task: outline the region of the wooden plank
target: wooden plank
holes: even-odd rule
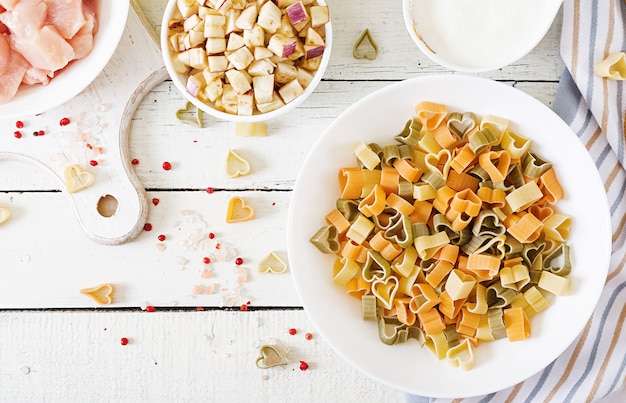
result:
[[[315,330],[303,311],[216,312],[87,312],[83,311],[47,312],[0,312],[0,357],[0,395],[3,401],[156,401],[227,401],[231,402],[358,401],[379,402],[400,401],[405,397],[403,393],[373,381],[339,358]],[[263,344],[274,344],[289,362],[286,366],[261,370],[254,365]],[[306,372],[299,369],[301,359],[310,365]],[[299,331],[295,336],[288,335],[288,329],[293,327]],[[130,341],[123,347],[120,342],[123,336]],[[312,333],[313,339],[305,340],[305,332]]]
[[[330,80],[358,80],[405,79],[427,72],[431,74],[451,72],[436,64],[420,52],[409,36],[404,24],[402,12],[402,0],[372,1],[360,1],[328,0],[333,28],[333,48],[332,57],[324,78]],[[514,63],[499,70],[479,74],[483,76],[499,80],[558,80],[564,67],[558,54],[562,17],[560,11],[552,26],[537,47],[526,56]],[[380,49],[379,57],[374,61],[353,59],[352,48],[365,27],[369,29]],[[162,15],[166,0],[137,0],[142,5],[147,18],[160,32]]]
[[[158,205],[150,204],[148,221],[152,226],[151,232],[144,231],[132,242],[117,246],[100,245],[86,238],[61,193],[0,193],[0,204],[12,212],[11,218],[0,227],[2,242],[0,266],[0,308],[49,308],[94,307],[99,305],[78,291],[104,283],[111,283],[115,286],[114,303],[109,307],[138,307],[148,305],[177,307],[214,306],[238,306],[248,301],[257,306],[300,306],[299,300],[288,269],[285,274],[260,274],[258,265],[273,251],[287,263],[285,232],[290,192],[216,192],[211,194],[200,192],[149,192],[148,199],[159,198]],[[255,210],[256,218],[247,222],[227,224],[225,220],[228,200],[236,195],[243,198]],[[241,257],[244,263],[240,266],[235,264],[236,257]],[[157,238],[161,233],[167,237],[162,243]],[[207,265],[202,261],[207,256],[213,261]],[[216,234],[214,239],[207,238],[209,233]],[[248,280],[239,280],[244,275]]]
[[[185,106],[185,101],[170,81],[166,81],[147,95],[139,106],[131,125],[129,151],[130,157],[141,161],[134,168],[141,182],[147,189],[199,189],[209,187],[225,189],[292,189],[297,172],[308,151],[323,132],[342,111],[363,97],[393,82],[389,81],[364,81],[332,82],[324,81],[305,103],[291,114],[268,122],[268,137],[243,137],[235,135],[235,125],[205,116],[206,127],[202,129],[177,121],[175,117],[176,111]],[[0,160],[0,172],[8,172],[0,177],[0,191],[59,189],[59,184],[37,166],[15,161]],[[506,82],[526,92],[550,106],[556,93],[557,82],[528,82]],[[248,176],[231,179],[225,173],[225,160],[229,149],[235,150],[249,160],[253,172]],[[169,171],[164,171],[161,164],[165,161],[172,162],[173,168]]]

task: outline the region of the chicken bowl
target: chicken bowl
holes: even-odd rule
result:
[[[116,49],[125,27],[129,6],[129,0],[0,0],[0,118],[14,118],[42,113],[66,102],[86,88],[98,75],[108,62]]]

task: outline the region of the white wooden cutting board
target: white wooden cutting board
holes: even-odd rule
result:
[[[60,189],[67,194],[68,203],[72,204],[78,221],[88,237],[100,243],[110,245],[121,244],[135,237],[142,229],[147,217],[147,199],[142,185],[136,177],[128,150],[128,137],[131,120],[137,106],[147,92],[167,77],[160,50],[149,32],[142,23],[136,11],[131,6],[125,30],[117,49],[107,66],[89,87],[73,99],[57,108],[35,116],[25,116],[20,119],[24,126],[20,130],[22,138],[16,138],[13,134],[17,129],[15,119],[0,119],[0,158],[16,158],[39,164],[58,179]],[[69,193],[64,172],[73,164],[94,175],[94,183],[81,191]],[[64,118],[69,118],[70,124],[64,126],[59,123]],[[32,134],[41,130],[45,131],[43,136]]]

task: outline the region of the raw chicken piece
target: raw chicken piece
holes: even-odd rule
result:
[[[85,58],[91,51],[93,47],[96,21],[95,16],[91,13],[85,13],[85,23],[75,36],[68,41],[74,50],[75,55],[73,56],[77,59]]]
[[[44,70],[55,71],[62,68],[74,58],[74,52],[72,48],[53,26],[43,25],[47,10],[46,4],[41,0],[21,0],[12,10],[8,9],[0,15],[0,19],[11,31],[10,39],[11,47],[21,53],[32,66]]]
[[[50,72],[36,68],[31,66],[26,72],[23,79],[23,83],[29,85],[33,85],[37,84],[46,85],[48,84],[50,79],[49,74],[54,75],[54,72]]]
[[[19,0],[0,0],[0,7],[11,10],[15,7]]]
[[[11,35],[11,47],[21,53],[33,67],[53,72],[66,66],[70,61],[74,59],[74,50],[59,34],[57,30],[51,26],[45,26],[39,30],[31,32],[27,37],[21,37],[16,34]]]
[[[0,104],[10,101],[15,95],[19,87],[28,68],[30,67],[27,61],[17,52],[11,50],[9,62],[10,66],[5,73],[0,75]]]
[[[48,10],[46,20],[46,24],[55,26],[63,38],[68,39],[73,38],[85,23],[86,21],[83,10],[82,0],[44,0]]]
[[[4,73],[9,66],[11,50],[6,36],[0,33],[0,75],[4,74]]]

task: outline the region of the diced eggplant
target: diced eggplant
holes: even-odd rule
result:
[[[247,70],[251,76],[260,76],[273,74],[276,65],[266,58],[267,59],[256,60],[250,64]]]
[[[271,1],[267,1],[261,8],[259,12],[258,20],[258,24],[266,31],[273,34],[280,26],[282,13],[279,7]]]
[[[225,16],[221,15],[209,15],[205,18],[204,31],[204,37],[209,38],[224,38],[226,34],[226,20]]]
[[[214,102],[222,96],[223,90],[223,83],[221,79],[216,79],[205,86],[204,92],[205,96],[212,102]]]
[[[184,18],[187,18],[194,14],[197,14],[199,6],[196,0],[177,0],[176,3],[179,10],[181,14]]]
[[[257,103],[257,104],[261,104],[271,102],[273,97],[274,89],[274,75],[270,75],[256,76],[252,77],[252,83],[254,91],[254,97]]]
[[[315,45],[305,45],[304,48],[306,55],[306,59],[316,58],[317,57],[323,54],[325,49],[325,46]]]
[[[321,55],[316,57],[310,58],[304,60],[300,63],[300,67],[304,68],[311,71],[316,71],[318,70],[320,65],[321,65],[323,55],[322,57]]]
[[[234,32],[241,32],[241,30],[240,29],[236,27],[236,22],[241,13],[239,10],[231,9],[225,14],[226,22],[226,35],[229,35]]]
[[[180,61],[188,66],[198,69],[204,69],[207,65],[207,56],[202,48],[193,48],[179,53],[178,57]]]
[[[237,92],[232,85],[228,84],[223,84],[223,91],[221,101],[222,106],[227,113],[237,114],[238,105],[238,101]]]
[[[245,45],[250,49],[265,45],[265,33],[263,29],[259,24],[255,24],[251,30],[244,30],[243,36]]]
[[[187,32],[191,31],[197,24],[203,22],[197,14],[194,14],[184,20],[183,27],[184,31]]]
[[[248,29],[252,29],[257,20],[258,14],[258,9],[256,5],[252,5],[244,9],[236,20],[235,25],[238,28],[244,30]]]
[[[238,94],[238,109],[237,114],[244,116],[250,116],[253,114],[254,106],[254,100],[252,91],[248,91],[247,93],[242,94]]]
[[[310,6],[310,13],[312,25],[313,29],[324,25],[330,21],[330,17],[329,10],[327,5],[323,6]]]
[[[309,16],[305,7],[302,2],[303,1],[299,1],[286,7],[285,10],[287,14],[292,25],[295,27],[299,24],[308,20]]]
[[[314,29],[312,28],[308,28],[305,40],[305,45],[314,45],[325,46],[325,41],[323,37]]]
[[[288,83],[279,88],[278,91],[281,97],[286,104],[290,103],[292,101],[299,96],[303,94],[304,90],[296,78]]]
[[[254,54],[255,60],[260,60],[272,57],[274,55],[273,52],[266,48],[261,46],[254,48]]]
[[[228,64],[228,60],[225,56],[221,55],[217,55],[219,56],[208,56],[207,60],[208,64],[208,68],[210,72],[223,72],[227,70]]]
[[[241,94],[248,91],[253,88],[242,71],[238,70],[233,69],[226,71],[226,77],[230,85],[234,88],[237,93]]]
[[[199,31],[193,30],[187,33],[183,39],[183,43],[184,43],[186,49],[197,47],[203,44],[205,39],[203,33]]]
[[[206,53],[210,55],[214,55],[222,53],[226,50],[226,42],[225,38],[207,38],[205,46]]]
[[[280,84],[285,84],[297,78],[298,73],[297,72],[297,68],[292,64],[282,62],[278,63],[274,71],[275,77],[275,81]]]
[[[228,40],[227,47],[226,51],[230,52],[235,51],[239,49],[244,46],[245,46],[244,39],[242,36],[234,32],[229,35]]]
[[[280,57],[287,57],[293,53],[296,49],[297,43],[297,38],[293,37],[287,37],[281,34],[274,34],[271,38],[267,47],[270,50],[275,54]]]
[[[254,59],[254,57],[248,48],[244,46],[233,52],[226,58],[233,64],[236,69],[241,70],[246,69]]]
[[[225,77],[225,72],[212,72],[208,69],[210,68],[205,68],[202,72],[205,83],[208,85],[214,81],[222,81]]]
[[[297,79],[300,84],[304,88],[308,87],[313,80],[314,78],[314,73],[306,69],[299,67],[297,67],[297,73],[298,71]]]
[[[193,96],[197,96],[198,92],[203,90],[206,84],[203,77],[202,73],[197,73],[188,77],[186,85],[186,90],[189,94]]]
[[[285,104],[276,91],[274,91],[272,101],[267,103],[260,104],[260,103],[256,105],[257,109],[262,113],[266,113],[280,108],[285,105]]]

